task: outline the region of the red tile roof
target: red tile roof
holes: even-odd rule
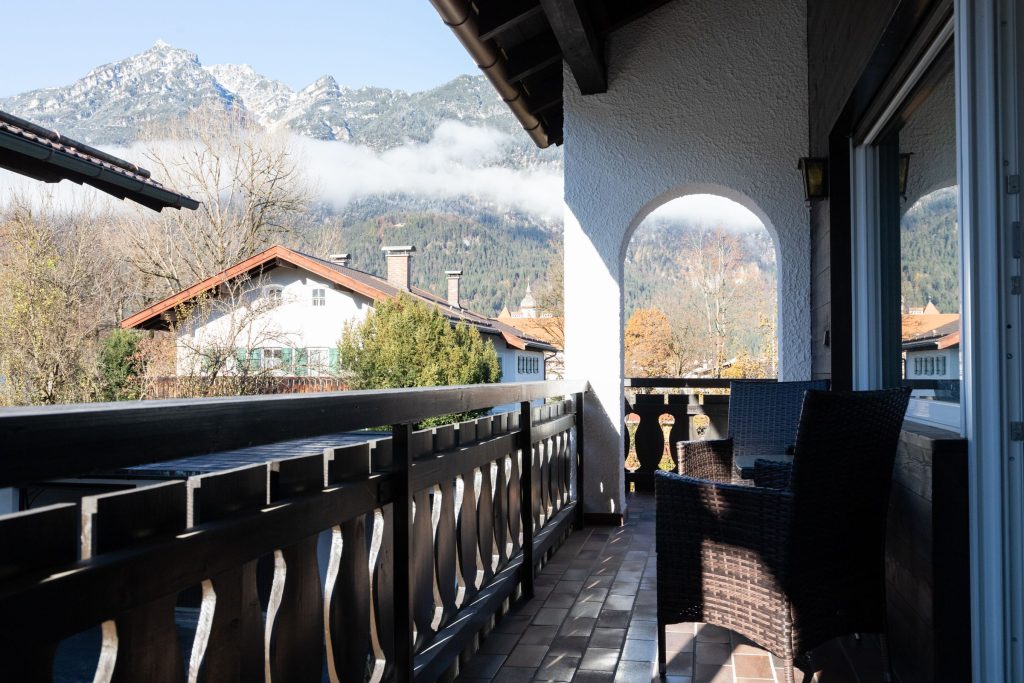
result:
[[[272,269],[282,262],[305,270],[326,279],[334,284],[363,295],[374,301],[397,297],[402,291],[381,278],[358,270],[299,252],[279,245],[275,245],[221,272],[146,308],[120,322],[121,328],[167,329],[168,325],[165,314],[181,304],[235,278],[248,274]],[[464,321],[484,334],[501,335],[512,348],[551,351],[557,350],[544,341],[525,334],[512,326],[463,308],[449,306],[447,300],[423,289],[414,287],[407,293],[436,307],[453,323]]]

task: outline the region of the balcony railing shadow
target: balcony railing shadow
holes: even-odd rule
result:
[[[0,607],[7,625],[0,647],[10,680],[52,679],[55,653],[61,642],[85,630],[102,627],[97,680],[129,681],[236,680],[436,680],[453,675],[479,638],[517,598],[533,596],[535,573],[583,515],[580,504],[585,382],[540,382],[524,384],[13,409],[0,411],[0,441],[6,444],[0,486],[19,487],[70,478],[80,481],[126,467],[385,424],[393,425],[390,437],[223,471],[98,495],[0,517]],[[428,417],[518,403],[520,409],[423,431],[414,425]],[[192,642],[181,642],[176,622],[180,595],[199,586],[197,627]],[[327,562],[318,559],[318,542],[329,536]],[[269,581],[261,581],[260,562],[270,567]]]

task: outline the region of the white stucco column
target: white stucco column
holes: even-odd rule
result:
[[[567,206],[564,219],[565,263],[565,338],[566,378],[587,378],[593,388],[585,415],[586,450],[584,510],[588,513],[622,514],[624,504],[622,371],[623,367],[622,263],[617,254],[594,236],[601,234],[600,225],[592,225],[586,230],[576,218],[572,209]]]
[[[606,93],[583,97],[566,68],[564,93],[566,377],[589,379],[597,400],[586,421],[588,450],[585,508],[588,512],[620,512],[624,504],[622,419],[623,257],[633,230],[652,209],[675,198],[691,194],[715,193],[744,205],[762,220],[775,242],[778,267],[780,379],[807,379],[811,371],[810,308],[810,226],[796,161],[807,153],[806,3],[802,0],[751,0],[739,8],[734,4],[714,2],[669,3],[608,36],[606,47],[609,87]]]

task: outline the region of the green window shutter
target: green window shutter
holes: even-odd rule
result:
[[[237,347],[235,350],[235,358],[236,364],[235,371],[236,373],[241,372],[246,365],[247,359],[247,352],[245,348],[241,347]]]
[[[255,348],[250,350],[249,363],[249,370],[256,370],[260,369],[261,365],[261,349]]]
[[[308,376],[308,349],[304,348],[299,348],[295,350],[296,352],[296,375],[301,377]]]
[[[340,370],[339,363],[339,352],[337,347],[331,347],[329,350],[329,372],[336,374]]]
[[[290,374],[292,370],[293,349],[285,347],[281,349],[281,368],[286,374]]]

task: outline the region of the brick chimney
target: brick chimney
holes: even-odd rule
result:
[[[340,253],[336,254],[329,254],[329,260],[333,263],[344,267],[348,267],[351,259],[349,253]]]
[[[414,246],[409,245],[405,246],[386,246],[381,249],[386,253],[387,269],[387,282],[398,289],[409,291],[411,284],[411,261],[412,255],[416,250]]]
[[[460,281],[463,271],[461,270],[445,270],[447,278],[447,301],[449,305],[455,308],[461,308],[460,297]]]

